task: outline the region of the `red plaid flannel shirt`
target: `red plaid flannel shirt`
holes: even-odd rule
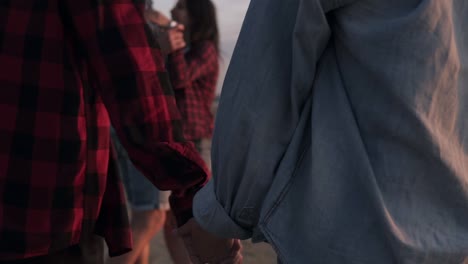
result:
[[[169,56],[168,67],[171,79],[175,92],[177,103],[183,119],[183,125],[184,135],[187,140],[198,140],[204,138],[210,138],[213,132],[214,118],[211,109],[214,99],[219,70],[219,66],[218,53],[214,44],[209,41],[206,41],[194,44],[186,54],[182,51],[176,52]]]
[[[207,180],[206,170],[192,143],[184,142],[176,104],[159,49],[143,19],[143,1],[129,0],[1,0],[0,6],[0,112],[2,116],[0,123],[0,260],[27,258],[47,254],[79,243],[81,232],[94,232],[105,236],[112,255],[122,253],[131,247],[131,237],[120,184],[111,166],[109,128],[111,121],[135,165],[160,189],[173,191],[171,202],[180,224],[191,217],[191,206],[193,195]]]

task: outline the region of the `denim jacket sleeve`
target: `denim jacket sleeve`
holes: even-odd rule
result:
[[[220,236],[246,239],[250,238],[256,229],[264,200],[275,177],[275,171],[282,160],[297,126],[306,99],[310,96],[318,61],[329,41],[331,33],[325,14],[332,8],[338,7],[337,3],[344,1],[312,0],[253,0],[249,8],[224,85],[216,121],[212,152],[213,172],[213,180],[197,194],[194,203],[194,217],[206,229]]]

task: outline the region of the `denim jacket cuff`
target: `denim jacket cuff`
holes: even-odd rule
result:
[[[193,206],[193,214],[195,219],[201,226],[205,230],[220,237],[226,238],[249,239],[252,235],[252,231],[244,229],[233,220],[218,201],[215,194],[213,179],[208,184],[197,193],[194,199]]]

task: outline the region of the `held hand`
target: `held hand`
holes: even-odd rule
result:
[[[192,218],[189,222],[177,230],[177,232],[182,238],[189,252],[193,264],[238,264],[242,263],[242,258],[241,251],[242,247],[239,240],[219,238],[202,229],[200,225]]]
[[[169,54],[173,52],[177,51],[186,47],[186,44],[184,38],[184,26],[179,24],[176,27],[170,28],[165,31],[161,34],[160,44],[164,54]]]
[[[176,51],[182,49],[186,47],[184,36],[185,27],[183,25],[179,24],[174,27],[175,28],[170,28],[168,31],[169,39],[171,46],[171,51]]]

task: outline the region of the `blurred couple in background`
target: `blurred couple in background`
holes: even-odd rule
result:
[[[147,0],[146,5],[145,16],[149,26],[158,41],[165,59],[178,108],[182,117],[183,132],[185,139],[194,143],[196,148],[209,168],[211,167],[210,156],[214,119],[211,109],[215,97],[215,93],[219,72],[219,33],[215,5],[209,0],[179,0],[171,10],[172,20],[153,8],[153,1]],[[112,259],[110,263],[135,264],[149,263],[150,249],[150,241],[159,231],[163,230],[166,244],[172,259],[176,264],[186,264],[191,262],[183,242],[174,231],[177,227],[174,217],[170,210],[169,199],[170,191],[160,191],[136,169],[114,132],[113,139],[116,145],[120,171],[131,209],[131,223],[134,245],[133,250],[129,253],[120,257]]]

